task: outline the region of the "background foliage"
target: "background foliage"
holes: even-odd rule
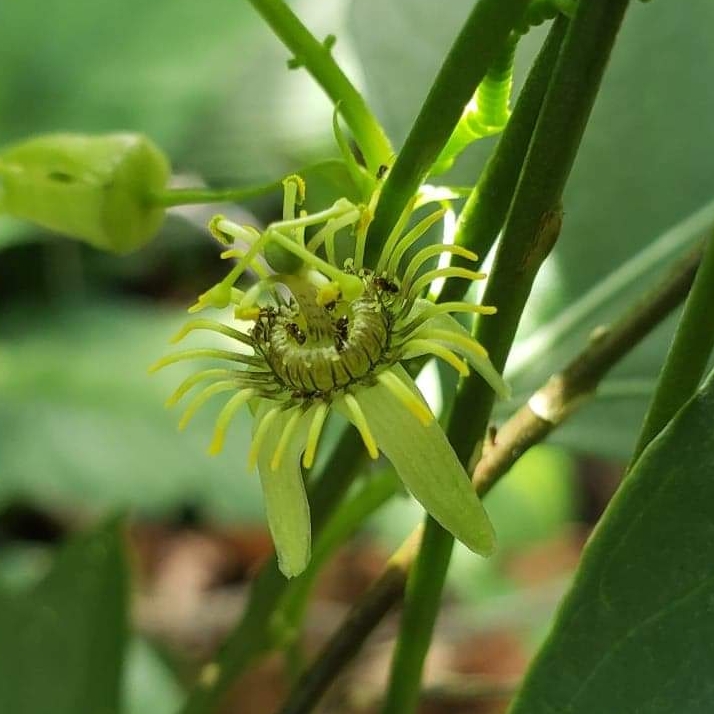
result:
[[[221,274],[218,250],[202,228],[209,213],[194,208],[174,214],[156,243],[130,259],[114,259],[0,217],[0,508],[22,503],[98,516],[131,507],[148,516],[166,517],[189,505],[209,520],[230,523],[263,522],[258,483],[243,467],[248,428],[235,428],[235,439],[218,459],[205,458],[209,415],[180,437],[162,401],[174,376],[148,378],[145,367],[161,354],[192,296]],[[330,106],[305,73],[285,70],[286,53],[247,4],[227,0],[94,3],[89,1],[28,3],[11,0],[0,5],[0,144],[42,131],[143,131],[171,155],[178,179],[235,185],[272,180],[313,160],[337,154],[330,135]],[[589,332],[615,315],[712,222],[712,161],[706,148],[714,144],[713,95],[707,91],[714,68],[710,37],[714,5],[696,0],[684,11],[675,3],[636,4],[631,8],[565,195],[565,227],[556,251],[543,270],[509,366],[515,398],[497,414],[502,419],[581,346]],[[5,544],[0,552],[0,599],[4,601],[0,658],[5,680],[8,664],[30,662],[39,673],[46,662],[32,639],[45,640],[57,617],[76,640],[76,657],[54,673],[56,688],[89,664],[102,662],[89,712],[117,710],[126,602],[113,599],[128,586],[116,528],[109,526],[67,548],[27,596],[17,597],[17,562],[24,563],[19,581],[37,581],[50,562],[18,556],[25,544]],[[317,35],[337,34],[336,56],[362,88],[397,147],[403,140],[449,43],[466,14],[467,5],[409,0],[397,3],[302,0],[292,4]],[[506,550],[549,534],[578,516],[571,454],[623,460],[628,457],[672,328],[671,320],[614,370],[597,401],[554,437],[566,451],[542,450],[520,465],[530,475],[505,481],[491,506]],[[165,667],[140,641],[129,648],[127,713],[169,711],[181,694]],[[420,516],[411,503],[398,499],[370,522],[382,543],[394,544]],[[456,591],[469,595],[477,582],[493,582],[494,572],[458,556],[451,574]],[[472,182],[492,145],[488,139],[467,152],[447,179],[456,183]],[[25,691],[0,691],[8,711],[44,711]],[[518,76],[522,78],[543,36],[536,30],[519,51]],[[259,220],[269,220],[279,206],[277,196],[247,206]],[[21,624],[37,610],[48,613],[28,636]],[[84,631],[101,634],[101,658],[84,639]],[[329,176],[319,182],[318,196],[337,191]],[[56,712],[71,711],[78,703],[56,700]],[[691,413],[709,404],[706,394],[689,408]],[[618,513],[627,512],[629,493],[621,494]],[[554,666],[545,654],[539,667]],[[588,555],[596,568],[596,547]],[[88,575],[75,583],[77,569]]]

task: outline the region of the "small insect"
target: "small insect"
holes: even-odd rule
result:
[[[380,276],[374,278],[373,283],[378,290],[382,292],[388,292],[394,294],[399,293],[399,286],[395,282],[391,281],[386,278]]]
[[[304,344],[306,340],[306,335],[299,327],[296,323],[291,322],[286,324],[285,327],[286,332],[300,345]]]
[[[387,172],[389,167],[387,165],[383,164],[381,165],[380,165],[376,173],[376,177],[379,181],[380,180],[385,176]]]
[[[341,315],[335,323],[335,346],[338,351],[342,351],[343,350],[348,339],[349,318],[345,315]]]

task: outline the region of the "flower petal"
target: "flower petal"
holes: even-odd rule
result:
[[[299,575],[305,568],[310,559],[311,541],[310,513],[300,463],[300,456],[305,447],[311,419],[309,413],[301,415],[292,436],[285,445],[277,468],[272,468],[281,437],[298,407],[279,412],[274,418],[262,441],[258,457],[258,467],[261,481],[268,524],[276,550],[280,571],[289,578]],[[275,405],[263,400],[258,410],[254,431],[262,418]]]
[[[425,425],[382,381],[372,386],[355,389],[353,393],[381,450],[392,463],[404,484],[432,517],[475,553],[488,556],[493,550],[495,541],[493,528],[483,507],[454,451],[436,419]],[[416,385],[401,366],[396,365],[391,370],[422,400]],[[333,405],[349,419],[350,415],[341,399],[337,399]]]

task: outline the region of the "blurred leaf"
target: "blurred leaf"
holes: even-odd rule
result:
[[[641,298],[645,291],[664,277],[688,250],[714,226],[714,202],[710,202],[684,221],[667,231],[627,261],[618,266],[595,286],[517,343],[510,357],[506,374],[516,396],[511,403],[497,405],[498,413],[502,418],[513,411],[556,370],[561,368],[586,345],[595,329],[616,318]],[[625,459],[629,456],[663,358],[664,348],[670,339],[676,317],[670,317],[650,335],[617,366],[598,389],[596,399],[578,412],[564,427],[553,434],[552,441],[577,450]]]
[[[705,386],[681,411],[656,440],[648,447],[616,494],[585,551],[576,579],[562,606],[551,633],[536,660],[510,714],[549,714],[567,711],[582,714],[645,712],[652,714],[702,714],[711,710],[712,690],[711,663],[714,657],[714,582],[711,565],[712,524],[714,432],[711,427],[714,410],[714,372]]]
[[[633,3],[618,41],[566,191],[564,228],[555,252],[537,280],[510,366],[514,391],[525,396],[580,349],[588,332],[615,316],[659,273],[668,268],[677,251],[665,254],[635,281],[622,285],[572,323],[545,352],[532,349],[536,341],[524,339],[551,330],[551,317],[557,325],[588,290],[597,290],[609,274],[712,198],[712,171],[709,153],[701,148],[714,144],[714,123],[708,120],[714,110],[714,94],[702,91],[714,71],[709,29],[714,19],[714,6],[704,0],[694,0],[684,13],[673,3]],[[354,34],[371,98],[394,139],[403,140],[443,56],[468,12],[468,5],[434,3],[429,0],[409,0],[396,4],[364,0],[352,4]],[[560,444],[626,459],[646,405],[646,393],[597,404],[597,409],[586,408],[563,430],[554,435]],[[646,341],[613,374],[613,379],[644,382],[657,376],[671,331],[671,322]],[[465,154],[447,180],[456,183],[473,182],[492,144],[483,140]],[[522,41],[517,60],[517,84],[521,82],[544,34],[536,29]],[[502,405],[500,415],[507,415],[517,403]],[[702,225],[688,237],[690,242],[701,235]],[[680,131],[683,121],[692,130]],[[417,75],[422,82],[409,81]]]
[[[127,585],[121,531],[115,523],[69,543],[60,553],[51,572],[31,591],[20,594],[3,594],[0,610],[0,668],[3,674],[0,689],[0,711],[18,714],[115,714],[120,711],[120,677],[126,637]]]
[[[249,414],[244,410],[235,417],[224,452],[214,459],[206,455],[218,402],[205,409],[184,433],[177,432],[178,413],[164,409],[164,401],[182,379],[194,370],[189,364],[177,365],[150,377],[146,367],[173,348],[167,341],[184,320],[184,313],[152,308],[138,303],[114,304],[98,302],[90,306],[80,304],[41,311],[27,306],[1,316],[0,326],[0,498],[24,496],[41,503],[94,509],[136,506],[144,511],[165,512],[190,502],[217,518],[263,520],[259,482],[246,468],[246,455],[250,437]],[[211,344],[205,333],[196,336],[194,344]]]
[[[137,638],[130,643],[125,668],[124,687],[124,714],[173,714],[178,710],[184,695],[173,674],[146,642]]]
[[[310,158],[324,158],[323,149],[331,146],[331,104],[305,71],[289,72],[286,64],[289,54],[246,1],[210,0],[197,4],[191,0],[128,0],[122,3],[49,0],[40,4],[10,0],[0,5],[0,40],[4,61],[0,67],[0,145],[39,132],[58,131],[100,132],[122,130],[144,132],[172,157],[175,168],[230,182],[258,182],[283,175]],[[334,52],[342,59],[350,57],[342,20],[345,1],[326,4],[298,2],[297,12],[319,36],[335,32],[339,39]],[[42,38],[42,42],[27,42],[28,37]]]
[[[563,450],[547,445],[540,445],[529,450],[519,459],[506,476],[502,478],[483,503],[493,523],[497,536],[497,548],[493,557],[488,559],[474,558],[457,543],[449,572],[449,584],[464,600],[480,604],[489,596],[513,589],[513,584],[503,577],[503,563],[515,552],[554,537],[563,530],[564,526],[574,520],[576,513],[576,498],[573,460]]]

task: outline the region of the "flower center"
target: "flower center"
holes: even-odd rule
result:
[[[261,353],[278,379],[299,396],[308,397],[325,396],[332,392],[369,377],[375,368],[386,361],[391,336],[392,318],[383,291],[369,273],[362,278],[366,289],[360,297],[350,302],[341,300],[321,306],[317,288],[303,279],[289,286],[296,300],[288,306],[262,308],[252,332],[256,350]]]

